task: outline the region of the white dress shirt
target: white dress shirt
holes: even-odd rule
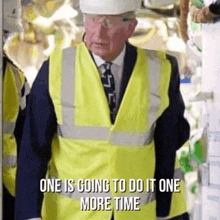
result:
[[[120,90],[120,86],[122,77],[123,65],[125,53],[126,46],[124,44],[124,47],[121,53],[112,61],[110,62],[112,63],[111,67],[111,71],[114,77],[115,83],[116,101],[116,107],[118,110],[118,103]],[[105,69],[103,64],[107,62],[92,52],[93,57],[96,64],[99,70],[100,74],[100,77],[105,71]]]

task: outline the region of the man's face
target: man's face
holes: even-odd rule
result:
[[[94,53],[99,56],[103,59],[107,61],[111,61],[115,59],[119,55],[123,48],[124,44],[133,33],[137,22],[135,18],[129,21],[124,21],[122,15],[93,15],[85,14],[85,41],[88,48],[90,50]]]

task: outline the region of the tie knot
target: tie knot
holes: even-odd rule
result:
[[[111,62],[107,62],[103,64],[105,69],[106,70],[110,70],[111,68],[112,63]]]

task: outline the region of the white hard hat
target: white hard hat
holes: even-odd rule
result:
[[[107,14],[111,15],[116,14],[120,14],[131,11],[135,11],[141,8],[141,0],[80,0],[80,8],[83,13],[94,14]]]
[[[4,0],[3,3],[3,10],[4,14],[3,19],[3,30],[8,31],[12,33],[13,32],[17,32],[21,30],[22,28],[21,24],[19,21],[20,12],[21,8],[20,4],[18,0]]]

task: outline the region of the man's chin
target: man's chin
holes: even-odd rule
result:
[[[97,49],[98,48],[92,48],[91,51],[98,56],[105,60],[105,58],[109,56],[109,49],[105,49],[101,48]]]

